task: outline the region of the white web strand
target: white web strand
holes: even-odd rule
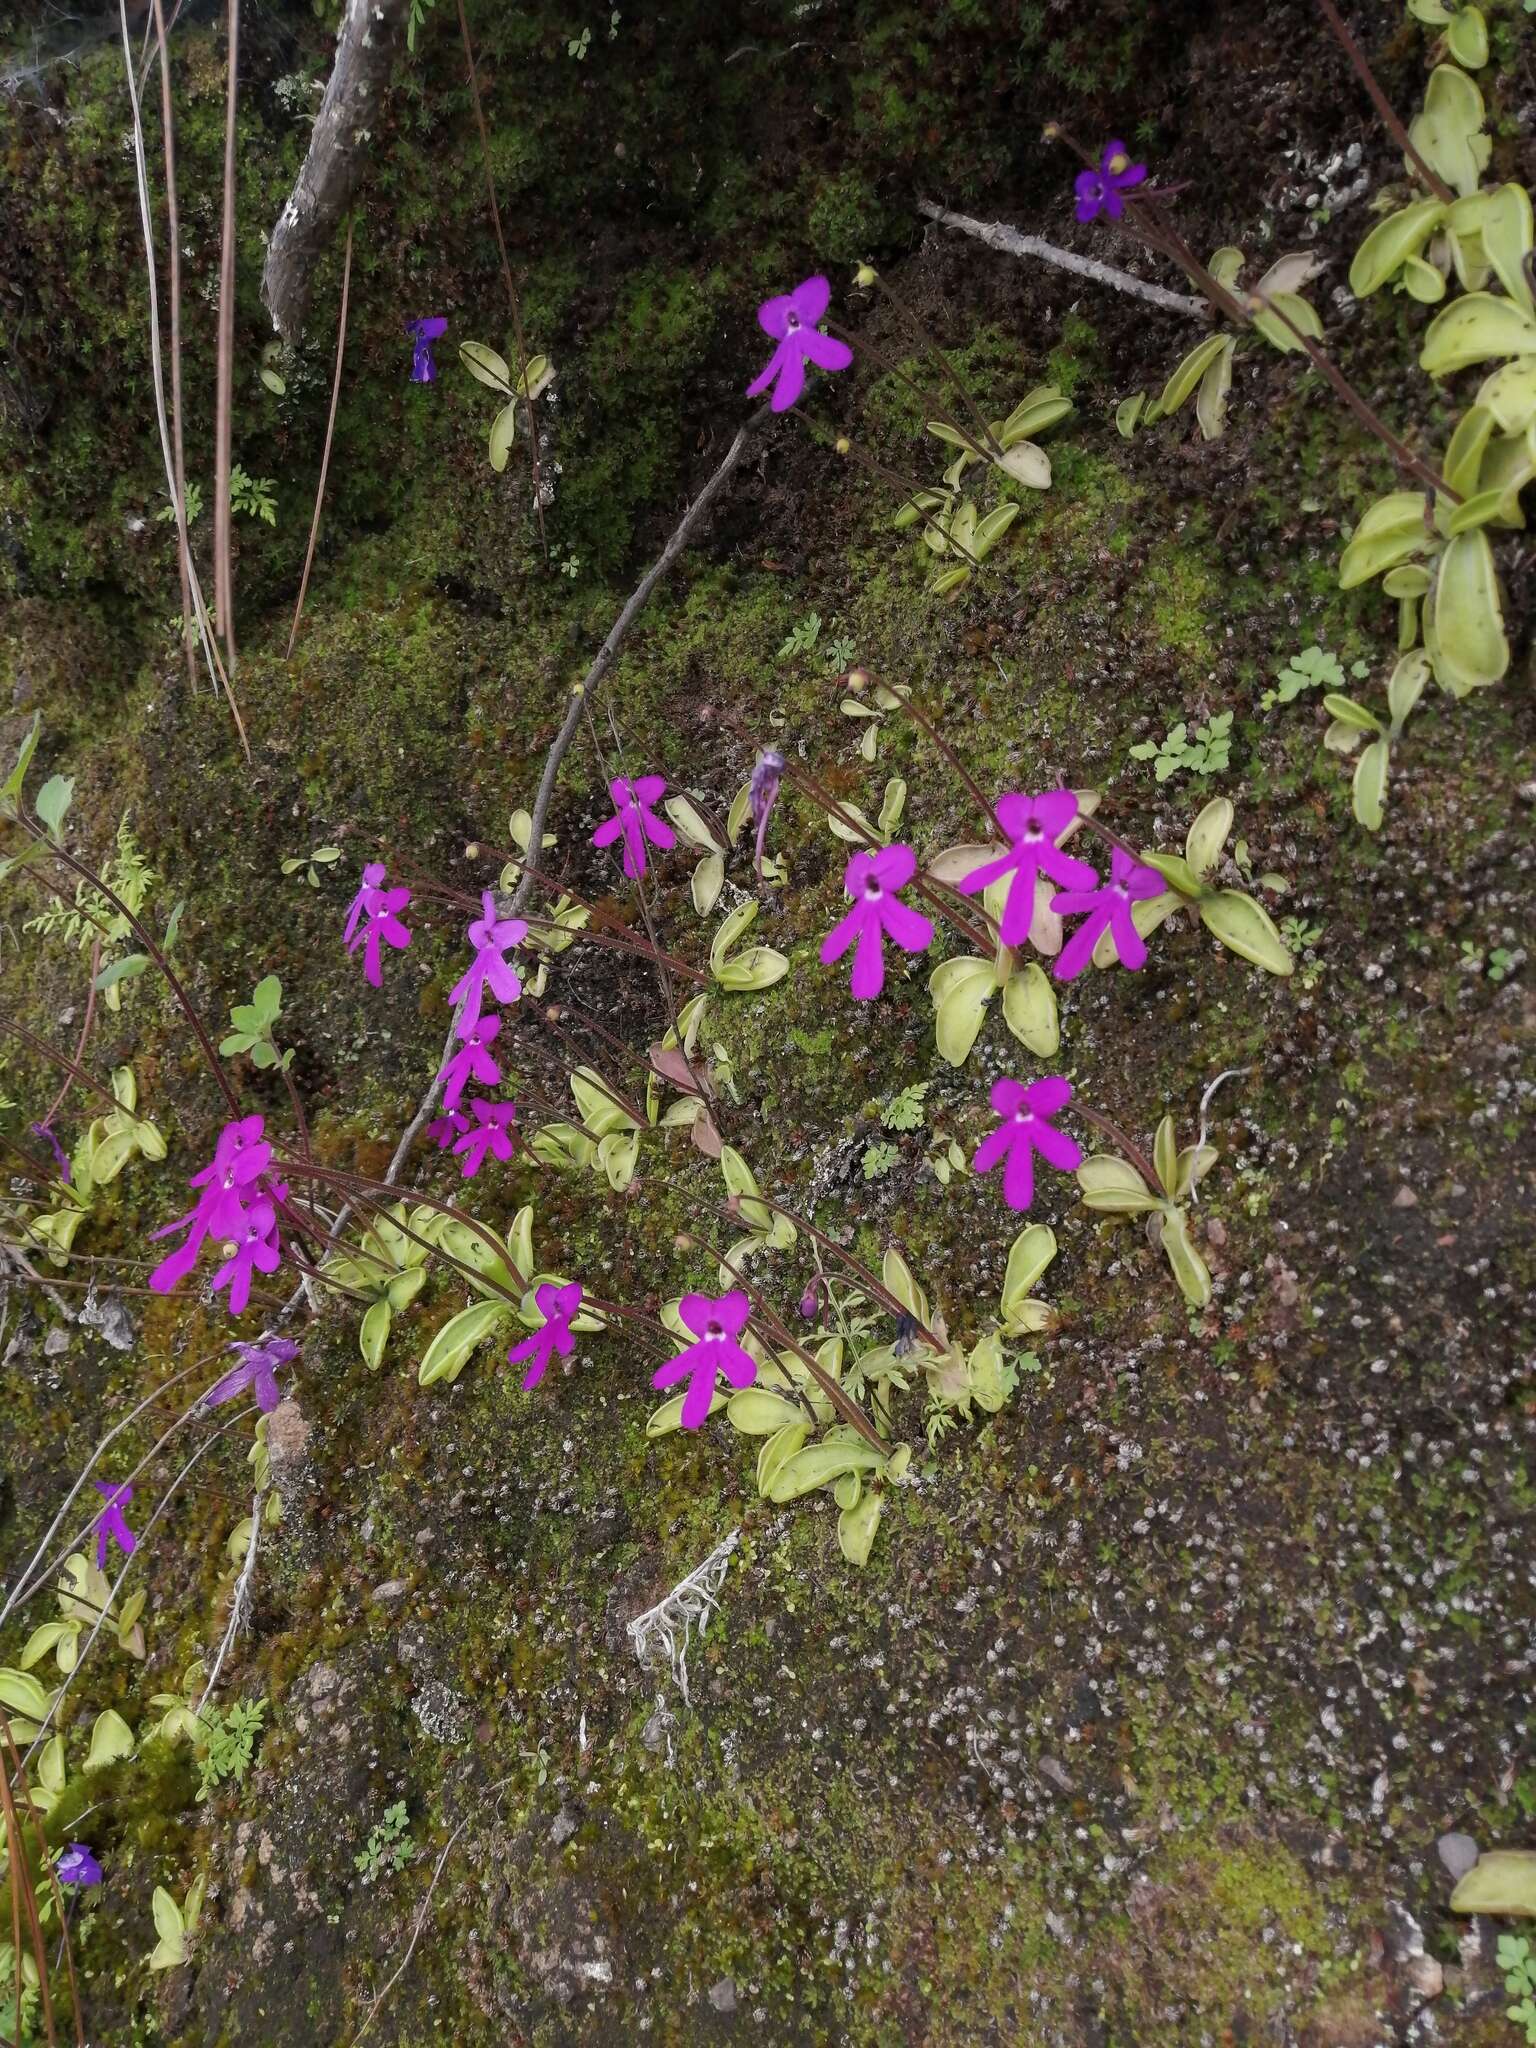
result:
[[[667,1661],[685,1704],[690,1704],[686,1653],[695,1627],[702,1638],[711,1615],[718,1611],[717,1595],[740,1537],[740,1528],[733,1529],[702,1562],[655,1605],[630,1622],[627,1629],[638,1663],[647,1668],[661,1655]]]

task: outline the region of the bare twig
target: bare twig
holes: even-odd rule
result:
[[[234,1589],[228,1622],[201,1698],[194,1713],[200,1718],[215,1688],[244,1612],[255,1567],[264,1497],[264,1490],[258,1486],[253,1496],[251,1513],[252,1531],[243,1564]]]
[[[236,126],[238,85],[239,0],[228,0],[228,47],[221,257],[217,338],[214,507],[215,605],[218,625],[232,667],[236,655],[233,614],[230,481],[231,477],[234,328],[236,186]]]
[[[178,562],[181,596],[181,634],[187,662],[189,682],[196,680],[193,641],[189,537],[187,528],[183,422],[181,331],[179,215],[174,148],[174,119],[167,35],[162,0],[153,0],[153,16],[159,52],[163,142],[166,184],[171,365],[171,419],[176,490],[174,507],[178,541]]]
[[[347,324],[353,239],[355,220],[349,216],[346,240],[332,393],[313,516],[299,592],[285,658],[292,657],[300,622],[319,533],[342,378]]]
[[[1114,266],[1061,249],[1034,236],[1026,235],[1004,222],[985,222],[919,199],[918,211],[931,220],[958,229],[1000,252],[1021,257],[1034,257],[1091,281],[1140,298],[1160,308],[1202,320],[1209,318],[1207,306],[1199,298],[1174,292],[1134,276]]]
[[[1320,9],[1364,86],[1385,126],[1413,164],[1429,190],[1444,204],[1451,205],[1456,196],[1445,182],[1424,159],[1383,92],[1358,44],[1342,18],[1333,0],[1318,0]]]

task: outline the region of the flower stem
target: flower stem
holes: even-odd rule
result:
[[[1084,1104],[1075,1096],[1070,1108],[1077,1114],[1111,1138],[1146,1181],[1149,1191],[1166,1193],[1156,1169],[1145,1153],[1119,1124],[1105,1114]]]
[[[1386,97],[1361,49],[1342,18],[1333,0],[1318,0],[1319,6],[1333,33],[1365,87],[1383,123],[1415,167],[1423,181],[1436,198],[1449,207],[1456,195],[1425,160]]]

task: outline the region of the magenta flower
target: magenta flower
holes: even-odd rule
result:
[[[715,1300],[698,1293],[685,1294],[678,1308],[681,1319],[697,1340],[663,1364],[653,1376],[652,1387],[662,1391],[685,1378],[691,1380],[681,1413],[682,1427],[699,1428],[708,1415],[720,1372],[738,1389],[750,1387],[756,1379],[757,1364],[736,1340],[750,1316],[749,1297],[738,1288]]]
[[[1168,886],[1162,876],[1116,847],[1112,853],[1110,881],[1089,890],[1062,892],[1053,897],[1051,908],[1060,915],[1084,917],[1053,965],[1055,979],[1071,980],[1088,966],[1100,933],[1111,930],[1120,963],[1129,970],[1138,970],[1145,964],[1148,948],[1133,922],[1131,904],[1163,893]]]
[[[1075,1141],[1049,1121],[1069,1104],[1073,1090],[1063,1077],[1046,1077],[1028,1085],[1006,1078],[995,1081],[990,1094],[992,1107],[1003,1121],[979,1146],[972,1161],[976,1173],[989,1172],[1000,1160],[1004,1162],[1004,1199],[1013,1210],[1027,1210],[1033,1197],[1033,1155],[1037,1150],[1049,1165],[1066,1172],[1080,1166],[1084,1155]]]
[[[407,323],[405,331],[413,342],[413,358],[410,382],[435,382],[437,372],[432,345],[446,333],[448,323],[445,317],[433,316],[418,319]]]
[[[483,916],[469,925],[467,937],[475,955],[470,966],[450,992],[449,1001],[461,1012],[457,1026],[458,1035],[463,1039],[478,1020],[487,991],[498,1003],[516,1003],[523,990],[519,975],[504,957],[506,947],[520,945],[527,935],[528,926],[523,919],[498,919],[494,891],[483,891]]]
[[[153,1242],[187,1226],[186,1240],[151,1273],[149,1285],[157,1293],[169,1293],[194,1267],[203,1242],[209,1235],[223,1239],[243,1237],[250,1204],[258,1195],[257,1185],[271,1164],[271,1148],[264,1138],[264,1118],[255,1115],[224,1124],[217,1139],[213,1160],[189,1181],[190,1186],[203,1190],[193,1210],[151,1234]]]
[[[559,1286],[545,1282],[535,1290],[535,1304],[545,1320],[542,1326],[507,1353],[508,1365],[531,1361],[522,1382],[523,1391],[531,1390],[541,1381],[555,1352],[568,1357],[575,1346],[571,1325],[583,1299],[583,1290],[578,1282]]]
[[[1118,221],[1124,213],[1123,192],[1142,183],[1147,175],[1146,165],[1132,163],[1124,144],[1116,139],[1106,145],[1098,172],[1087,170],[1080,172],[1075,181],[1077,220],[1083,223],[1093,221],[1101,212]]]
[[[33,1122],[29,1127],[31,1133],[43,1139],[50,1148],[57,1167],[60,1180],[66,1184],[71,1181],[71,1164],[49,1123]]]
[[[400,951],[411,943],[411,934],[397,915],[411,902],[411,892],[407,887],[387,888],[384,864],[368,863],[363,872],[363,884],[350,906],[344,932],[344,944],[349,955],[361,944],[365,949],[365,978],[375,988],[382,986],[380,942]]]
[[[651,774],[632,780],[617,778],[608,785],[617,814],[594,830],[591,843],[596,847],[606,847],[622,835],[624,846],[622,867],[624,875],[636,880],[647,870],[646,841],[665,850],[676,845],[673,829],[655,815],[652,808],[666,790],[665,778]]]
[[[921,953],[934,941],[934,927],[927,918],[900,901],[896,892],[911,880],[917,864],[911,848],[898,843],[874,853],[858,852],[848,862],[843,885],[854,906],[824,939],[819,955],[823,965],[833,964],[857,941],[850,989],[854,999],[867,1000],[880,996],[884,982],[883,938],[888,937],[906,952]]]
[[[470,1119],[462,1111],[452,1110],[426,1126],[426,1135],[436,1143],[439,1150],[448,1150],[458,1137],[472,1128]]]
[[[103,1881],[102,1867],[87,1846],[80,1843],[71,1843],[60,1855],[55,1865],[54,1874],[61,1884],[91,1887],[98,1885]]]
[[[225,1246],[226,1261],[213,1275],[212,1288],[215,1293],[227,1285],[229,1289],[228,1309],[232,1315],[242,1314],[248,1305],[255,1271],[270,1275],[278,1270],[281,1254],[274,1201],[261,1197],[247,1208],[243,1226]],[[279,1193],[285,1199],[287,1190],[283,1188]]]
[[[299,1345],[292,1340],[271,1335],[255,1343],[234,1342],[229,1347],[241,1361],[217,1381],[203,1396],[202,1405],[211,1408],[224,1404],[248,1388],[253,1392],[259,1411],[265,1415],[275,1409],[282,1397],[274,1375],[299,1355]]]
[[[760,327],[778,344],[766,368],[747,389],[748,397],[757,397],[772,385],[771,410],[778,413],[794,406],[805,388],[807,360],[828,371],[839,371],[851,365],[853,355],[847,344],[819,332],[819,324],[826,315],[831,290],[827,278],[817,275],[803,281],[793,292],[764,301],[757,310]]]
[[[494,1015],[481,1016],[464,1038],[459,1051],[452,1055],[442,1071],[445,1110],[452,1112],[457,1106],[466,1086],[473,1080],[488,1088],[498,1085],[501,1079],[501,1070],[489,1048],[501,1029],[501,1019]]]
[[[1013,877],[999,925],[1002,944],[1020,948],[1028,938],[1034,909],[1037,875],[1043,873],[1060,887],[1089,888],[1098,881],[1092,866],[1064,853],[1056,843],[1072,824],[1078,809],[1075,794],[1065,788],[1033,796],[1010,792],[999,797],[995,814],[1010,843],[1008,852],[974,869],[955,885],[959,894],[974,895],[1011,872]]]
[[[507,1163],[515,1156],[509,1132],[516,1116],[516,1105],[512,1101],[495,1105],[476,1097],[469,1106],[477,1125],[459,1138],[453,1147],[454,1156],[464,1155],[463,1178],[475,1177],[484,1162],[487,1151],[500,1162]]]
[[[137,1539],[126,1523],[122,1510],[132,1502],[134,1490],[130,1483],[116,1485],[98,1480],[93,1482],[98,1493],[104,1496],[105,1504],[91,1525],[91,1531],[96,1537],[96,1561],[98,1570],[105,1571],[109,1539],[115,1543],[124,1556],[131,1556],[137,1548]]]

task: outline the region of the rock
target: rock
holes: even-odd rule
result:
[[[79,1313],[80,1324],[97,1330],[111,1347],[120,1351],[131,1351],[136,1341],[133,1323],[122,1300],[114,1296],[98,1299],[94,1286],[88,1292],[86,1300]]]
[[[1418,1197],[1411,1185],[1405,1183],[1398,1190],[1393,1199],[1393,1207],[1401,1209],[1413,1208],[1418,1205]]]
[[[411,1699],[412,1709],[424,1731],[434,1740],[446,1746],[462,1744],[468,1739],[472,1717],[467,1703],[441,1680],[427,1679]]]
[[[562,1807],[550,1829],[550,1841],[557,1848],[561,1847],[577,1833],[580,1825],[578,1818],[566,1807]]]
[[[1479,1848],[1473,1838],[1463,1832],[1449,1832],[1437,1839],[1436,1848],[1441,1863],[1454,1881],[1458,1881],[1472,1869],[1478,1860]]]
[[[61,1325],[50,1329],[44,1339],[42,1349],[45,1357],[52,1358],[64,1354],[69,1348],[71,1339],[69,1330]]]
[[[1063,1792],[1071,1792],[1074,1788],[1074,1781],[1068,1772],[1054,1757],[1046,1756],[1041,1758],[1038,1767],[1039,1775]]]
[[[1439,1998],[1445,1987],[1444,1971],[1439,1962],[1427,1953],[1408,1958],[1404,1973],[1409,1983],[1420,1996],[1427,1999]]]
[[[733,1979],[723,1978],[710,1988],[707,1994],[708,2001],[715,2010],[723,2014],[733,2014],[737,2009],[737,1994]]]
[[[383,1582],[374,1588],[370,1595],[370,1600],[375,1603],[391,1602],[403,1597],[408,1589],[408,1582],[402,1579],[392,1579]]]

